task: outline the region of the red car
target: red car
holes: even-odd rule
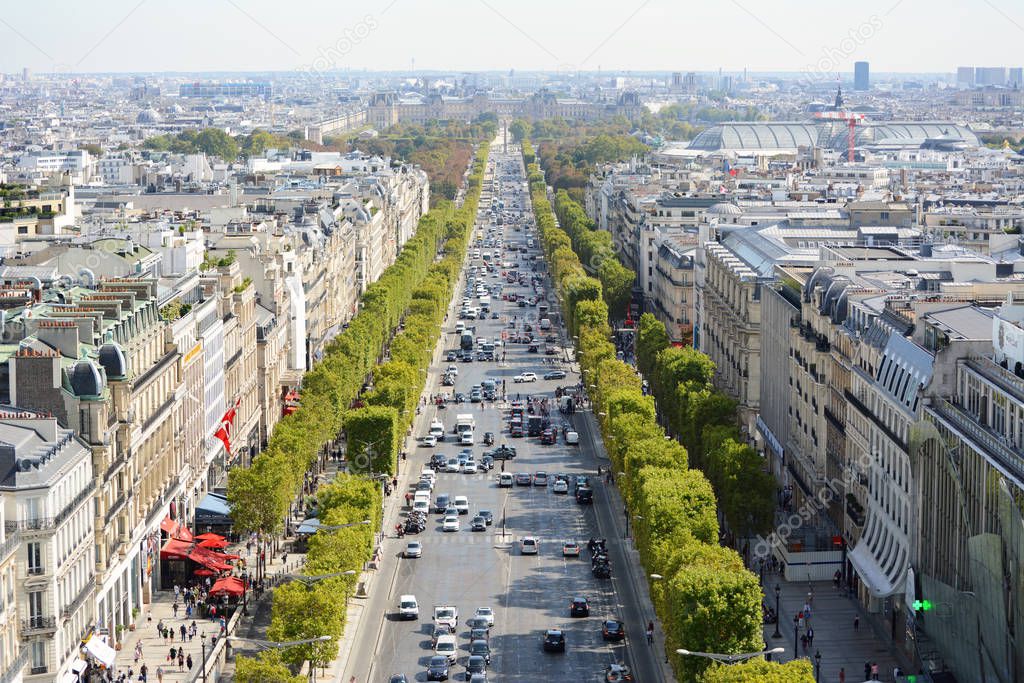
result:
[[[521,423],[513,423],[510,427],[510,437],[523,437],[523,428]]]
[[[540,437],[540,443],[544,445],[551,445],[556,443],[556,433],[554,429],[549,428],[543,431]]]

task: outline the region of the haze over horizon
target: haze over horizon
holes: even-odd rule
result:
[[[855,60],[870,60],[873,73],[952,73],[958,65],[1018,66],[1022,60],[1014,49],[1024,37],[1024,10],[993,0],[974,5],[946,0],[868,0],[856,5],[835,2],[803,3],[792,0],[755,3],[739,0],[689,7],[661,0],[620,3],[568,0],[556,4],[530,0],[465,0],[447,5],[397,0],[346,3],[344,7],[322,0],[303,3],[302,11],[284,12],[288,6],[266,0],[183,0],[171,8],[148,0],[125,0],[71,5],[45,0],[6,7],[0,21],[1,71],[80,72],[409,70],[509,70],[586,71],[701,70],[849,73]],[[969,56],[959,57],[951,47],[971,45]]]

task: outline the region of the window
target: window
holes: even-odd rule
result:
[[[26,544],[28,560],[27,561],[27,573],[30,575],[36,575],[44,573],[41,552],[41,544],[37,542],[30,542]]]
[[[37,640],[32,642],[32,661],[31,674],[46,673],[47,667],[46,646],[45,641]]]
[[[34,625],[40,625],[43,618],[43,591],[32,591],[28,593],[28,604],[29,618]]]

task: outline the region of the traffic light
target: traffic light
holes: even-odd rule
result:
[[[913,608],[915,612],[925,612],[929,611],[933,609],[933,603],[928,600],[915,600],[912,604]]]

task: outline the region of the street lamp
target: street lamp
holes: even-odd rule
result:
[[[793,619],[794,625],[794,658],[799,657],[798,638],[799,628],[799,616],[795,615]]]
[[[816,672],[815,679],[816,683],[820,683],[821,669],[821,655],[820,650],[817,650],[814,657],[816,668]]]
[[[202,671],[202,677],[203,683],[206,683],[207,680],[206,675],[206,663],[205,646],[206,636],[205,632],[200,634],[201,641],[202,655],[201,663]]]
[[[630,537],[629,534],[630,516],[627,508],[624,507],[625,523],[625,532],[624,539],[628,539]],[[642,520],[644,516],[635,515],[633,520]],[[625,473],[619,475],[621,476],[625,476]]]
[[[691,651],[684,649],[677,649],[676,653],[682,655],[697,656],[728,664],[732,664],[765,655],[783,653],[785,648],[777,647],[776,648],[754,652],[733,654],[711,653]]]
[[[328,635],[323,635],[307,639],[293,641],[281,642],[242,638],[234,636],[228,636],[228,642],[241,642],[250,644],[254,646],[259,650],[274,649],[280,649],[315,643],[331,641],[332,637]],[[317,662],[311,660],[310,680],[315,680],[315,670]],[[205,669],[204,671],[204,683],[205,683]]]
[[[779,610],[781,589],[779,584],[777,583],[774,589],[774,592],[776,600],[775,621],[775,630],[771,637],[775,639],[783,637],[779,629],[780,619],[780,612]]]

